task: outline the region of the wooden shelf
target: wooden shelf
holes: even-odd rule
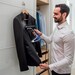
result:
[[[37,4],[38,6],[42,5],[46,5],[50,3],[49,2],[48,0],[37,0]]]

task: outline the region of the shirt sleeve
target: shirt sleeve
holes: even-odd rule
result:
[[[74,33],[70,32],[70,33],[66,35],[63,37],[64,51],[64,58],[61,60],[55,63],[49,65],[50,70],[52,70],[56,68],[57,69],[63,68],[63,67],[71,65],[73,61],[74,55]]]
[[[51,36],[47,36],[44,34],[42,34],[41,37],[46,43],[50,44],[52,41],[52,35],[54,34],[49,35]]]

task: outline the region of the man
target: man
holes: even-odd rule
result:
[[[66,19],[68,15],[70,10],[68,6],[65,4],[59,4],[55,6],[54,13],[53,17],[55,22],[58,23],[54,31],[51,35],[51,36],[48,37],[38,30],[36,29],[33,30],[39,35],[40,35],[40,37],[46,41],[48,43],[52,43],[51,58],[51,64],[47,65],[49,64],[43,63],[45,64],[41,63],[40,66],[42,69],[50,69],[52,73],[52,75],[70,75],[71,73],[71,66],[73,61],[74,53],[74,34],[71,29],[71,28],[68,24],[66,20]]]

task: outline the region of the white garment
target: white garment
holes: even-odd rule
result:
[[[71,29],[71,28],[68,24],[67,22],[62,23],[64,24],[58,25],[57,25],[56,29],[54,31],[51,35],[50,37],[45,36],[47,35],[42,34],[41,37],[43,39],[48,43],[52,43],[51,58],[51,64],[49,66],[50,70],[54,70],[56,72],[60,74],[71,73],[71,65],[73,61],[74,53],[74,34]]]

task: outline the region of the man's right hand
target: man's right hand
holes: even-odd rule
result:
[[[34,29],[34,30],[40,37],[42,35],[42,31],[41,33],[38,29]]]

